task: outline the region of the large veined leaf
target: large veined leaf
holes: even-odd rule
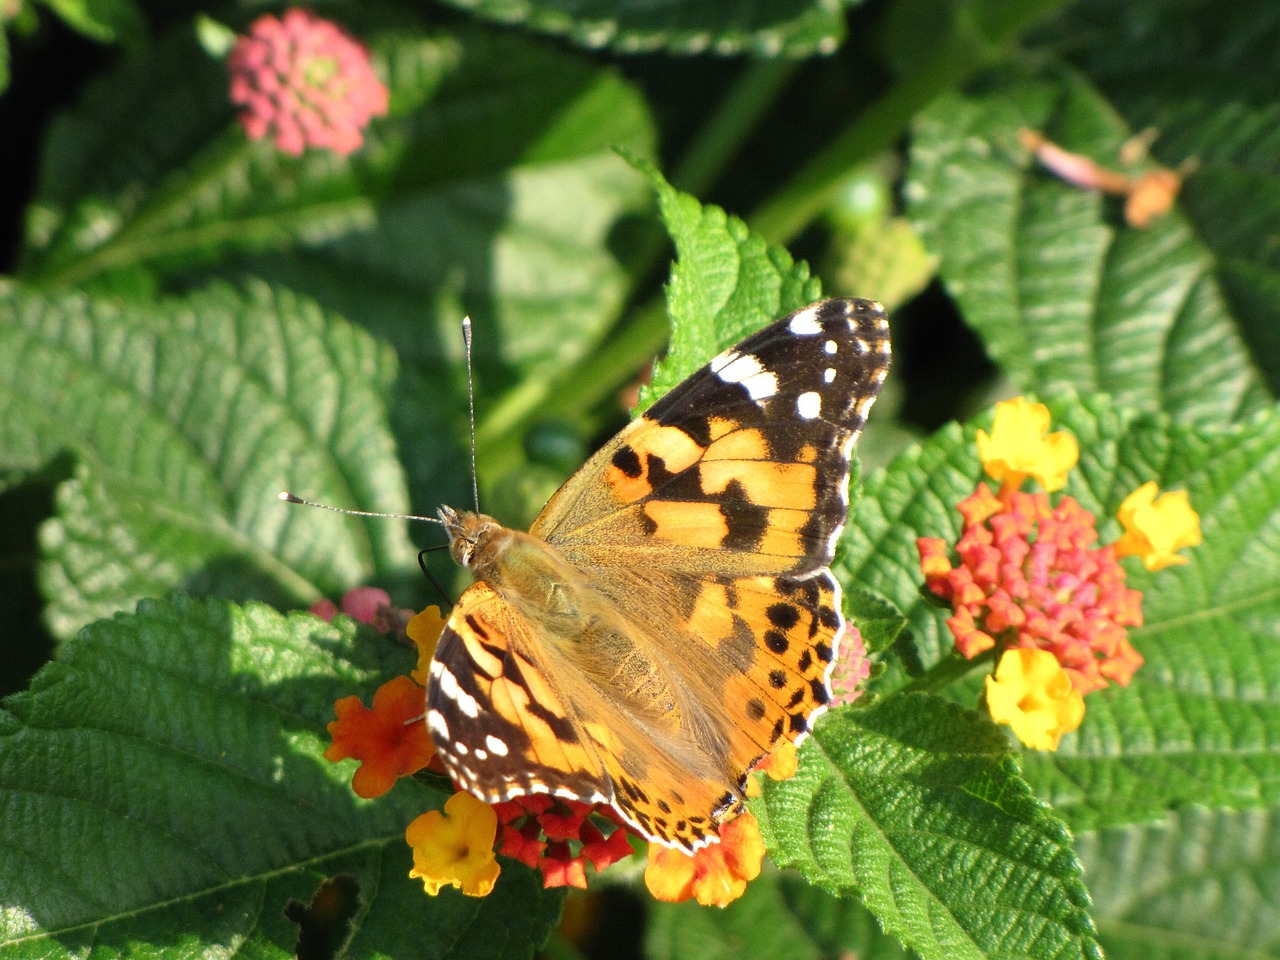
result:
[[[99,283],[144,271],[171,285],[191,282],[212,268],[224,275],[246,272],[293,286],[383,336],[406,361],[439,364],[460,357],[459,319],[469,312],[476,322],[476,355],[482,384],[509,364],[526,372],[564,363],[580,354],[610,323],[625,292],[625,274],[607,243],[617,219],[648,204],[643,179],[612,151],[616,145],[647,154],[653,135],[643,100],[614,72],[525,37],[483,33],[425,36],[369,29],[368,41],[392,95],[389,115],[372,123],[364,146],[349,158],[313,150],[296,159],[243,135],[227,101],[225,70],[182,33],[164,38],[153,55],[103,78],[56,127],[44,161],[40,194],[31,209],[22,277],[44,287]],[[167,93],[159,104],[151,93],[160,87]]]
[[[127,308],[112,300],[75,296],[47,297],[11,287],[0,301],[0,355],[6,367],[0,390],[0,445],[7,469],[35,469],[62,451],[74,455],[79,468],[58,494],[57,514],[42,530],[41,580],[49,606],[46,617],[57,634],[68,636],[86,622],[177,587],[289,603],[304,602],[412,565],[413,552],[401,523],[365,521],[281,504],[274,496],[286,488],[333,503],[401,513],[407,508],[406,488],[386,419],[387,395],[396,367],[389,349],[295,295],[255,284],[242,293],[221,286],[187,298]]]
[[[916,121],[906,195],[928,247],[941,257],[941,274],[949,290],[993,356],[1021,389],[1045,391],[1057,388],[1108,392],[1127,407],[1166,411],[1185,423],[1226,424],[1272,404],[1280,381],[1280,355],[1253,328],[1274,325],[1274,306],[1260,313],[1261,302],[1227,294],[1233,280],[1221,270],[1229,244],[1265,245],[1266,227],[1257,219],[1251,240],[1206,229],[1189,215],[1186,200],[1143,230],[1124,225],[1117,201],[1063,182],[1042,168],[1017,141],[1021,127],[1038,131],[1064,147],[1115,167],[1122,143],[1141,129],[1139,118],[1128,119],[1088,78],[1060,63],[1032,77],[1013,67],[974,94],[951,94],[924,112]],[[1198,173],[1189,177],[1186,194],[1235,210],[1241,203]],[[1269,267],[1258,273],[1259,291],[1280,279]],[[1207,127],[1201,130],[1205,147],[1215,138]]]
[[[824,717],[802,750],[800,768],[794,779],[766,785],[763,803],[755,804],[772,858],[781,866],[797,866],[808,881],[832,892],[859,896],[888,933],[927,958],[1060,958],[1101,956],[1088,911],[1088,899],[1067,829],[1017,776],[1017,764],[1000,729],[956,705],[917,694],[896,697],[865,709],[844,708]]]
[[[535,30],[564,35],[587,47],[610,46],[622,52],[664,50],[672,52],[729,54],[747,52],[765,56],[802,56],[813,52],[832,53],[845,34],[841,3],[814,0],[778,0],[764,5],[738,0],[676,0],[658,4],[637,0],[586,3],[563,0],[447,0],[454,5],[500,23],[520,23]]]
[[[174,958],[233,952],[282,960],[293,956],[300,929],[290,919],[330,878],[341,877],[354,894],[348,955],[389,958],[528,958],[559,914],[559,896],[545,892],[530,870],[507,863],[495,894],[481,901],[450,891],[432,899],[407,875],[412,863],[403,828],[418,814],[441,805],[443,794],[407,780],[373,803],[357,800],[348,783],[352,763],[332,764],[322,758],[335,699],[354,693],[368,695],[384,673],[407,669],[408,653],[384,638],[356,637],[352,625],[331,626],[309,615],[283,616],[262,606],[182,599],[144,602],[134,614],[95,624],[65,646],[60,660],[43,668],[29,691],[8,698],[0,717],[0,914],[0,952],[6,959],[139,956]]]
[[[1280,721],[1273,623],[1280,612],[1280,494],[1273,480],[1280,448],[1280,418],[1266,414],[1228,431],[1203,433],[1153,418],[1122,414],[1105,401],[1052,403],[1055,429],[1066,428],[1079,439],[1083,459],[1065,489],[1098,517],[1101,542],[1115,542],[1121,530],[1113,517],[1123,497],[1149,479],[1164,488],[1185,489],[1202,520],[1204,543],[1186,552],[1188,564],[1150,574],[1135,560],[1125,561],[1130,585],[1144,592],[1143,626],[1129,630],[1131,641],[1147,661],[1127,690],[1115,687],[1088,696],[1084,724],[1051,754],[1028,754],[1024,761],[1028,782],[1074,825],[1145,822],[1172,805],[1195,802],[1240,806],[1274,805],[1280,785]],[[898,459],[886,471],[868,478],[837,569],[841,579],[881,592],[901,608],[911,624],[911,645],[902,654],[907,665],[917,669],[936,663],[953,645],[941,610],[921,598],[917,535],[935,535],[954,543],[960,528],[954,503],[972,492],[981,475],[971,430],[951,427]],[[902,680],[901,664],[882,681],[889,689]],[[971,687],[965,693],[974,704],[979,690]]]
[[[655,369],[651,386],[642,393],[642,408],[674,386],[723,349],[787,313],[820,297],[820,281],[810,276],[807,263],[794,261],[784,247],[768,244],[738,218],[672,188],[653,167],[646,168],[657,189],[661,215],[675,245],[677,257],[667,288],[668,311],[672,319],[671,351]]]
[[[1114,960],[1225,960],[1275,957],[1279,948],[1275,931],[1280,928],[1280,902],[1275,892],[1280,879],[1280,818],[1275,810],[1233,811],[1190,807],[1168,814],[1159,823],[1081,833],[1077,845],[1097,907],[1095,915],[1107,955]]]
[[[792,960],[814,960],[852,954],[863,960],[901,960],[908,955],[896,941],[882,933],[872,915],[856,900],[837,897],[805,882],[793,872],[780,873],[767,868],[763,874],[748,885],[744,896],[722,909],[708,909],[692,901],[681,904],[655,904],[650,911],[645,943],[648,960],[773,960],[782,956]]]
[[[1131,639],[1147,661],[1127,689],[1113,688],[1087,699],[1086,723],[1055,752],[1027,757],[1027,776],[1037,791],[1076,826],[1141,822],[1159,817],[1165,809],[1196,803],[1232,807],[1274,807],[1280,800],[1280,667],[1274,625],[1280,617],[1280,487],[1273,481],[1280,464],[1280,417],[1270,414],[1210,440],[1179,429],[1168,433],[1149,423],[1137,422],[1122,439],[1113,489],[1127,482],[1137,485],[1144,476],[1159,476],[1163,485],[1186,489],[1201,516],[1204,543],[1188,552],[1189,564],[1152,574],[1135,570],[1130,582],[1144,591],[1144,626],[1131,631]]]

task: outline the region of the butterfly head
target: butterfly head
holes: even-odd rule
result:
[[[486,515],[469,511],[459,511],[447,506],[441,506],[438,510],[438,515],[449,537],[451,555],[457,563],[479,574],[480,570],[488,567],[498,549],[502,534],[509,532],[494,519]]]

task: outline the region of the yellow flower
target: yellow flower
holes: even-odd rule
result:
[[[445,803],[444,811],[430,811],[416,818],[406,829],[405,837],[413,852],[414,866],[409,876],[423,879],[426,892],[435,897],[444,886],[458,886],[464,895],[483,898],[492,891],[500,872],[494,851],[498,820],[494,808],[465,792],[458,792]]]
[[[444,626],[445,621],[438,606],[432,605],[410,619],[405,628],[406,634],[415,643],[418,653],[418,665],[410,674],[411,678],[421,686],[427,687],[428,669]]]
[[[1055,491],[1065,486],[1067,474],[1075,465],[1079,456],[1078,446],[1074,438],[1066,432],[1047,433],[1050,422],[1049,410],[1042,404],[1034,403],[1021,397],[996,404],[992,434],[978,429],[976,437],[979,454],[987,474],[1002,484],[1002,492],[1017,490],[1028,475],[1034,477],[1046,491]]]
[[[756,818],[750,812],[745,812],[719,829],[720,841],[703,847],[691,854],[653,842],[649,843],[648,864],[645,873],[645,884],[656,899],[668,902],[680,902],[693,898],[705,906],[714,905],[723,907],[744,894],[747,883],[759,875],[765,849]]]
[[[1157,499],[1158,485],[1149,481],[1125,498],[1119,509],[1117,516],[1127,531],[1115,545],[1117,556],[1140,556],[1148,571],[1156,571],[1168,566],[1187,563],[1188,559],[1175,553],[1182,548],[1197,545],[1202,541],[1198,514],[1191,508],[1186,491],[1166,492]]]
[[[1000,659],[995,676],[986,678],[986,699],[988,711],[995,722],[1009,725],[1021,742],[1032,749],[1056,750],[1062,735],[1079,727],[1084,715],[1083,695],[1073,686],[1069,675],[1050,651],[1036,648],[1014,648],[1006,651]]]

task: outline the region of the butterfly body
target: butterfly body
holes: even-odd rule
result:
[[[426,722],[446,767],[459,785],[490,803],[537,792],[612,806],[637,832],[668,845],[692,849],[717,839],[717,827],[742,809],[747,774],[755,763],[785,740],[799,741],[830,698],[828,680],[844,625],[838,584],[827,569],[848,510],[847,488],[852,445],[887,368],[888,340],[883,310],[869,301],[829,299],[785,317],[710,361],[610,441],[553,496],[528,533],[511,530],[482,514],[441,509],[453,556],[476,577],[452,611],[431,666]]]

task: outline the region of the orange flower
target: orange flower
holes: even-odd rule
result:
[[[465,792],[458,792],[445,803],[444,811],[430,811],[416,818],[406,829],[405,837],[413,852],[414,866],[408,876],[422,879],[427,893],[435,897],[444,886],[458,887],[468,897],[485,897],[492,891],[500,872],[493,849],[497,828],[497,815],[492,807]]]
[[[445,623],[438,606],[431,605],[410,619],[405,628],[406,634],[415,644],[418,654],[418,665],[410,674],[413,680],[423,687],[428,685],[428,670]]]
[[[428,765],[435,753],[425,725],[421,720],[424,708],[423,689],[407,677],[395,677],[381,686],[374,696],[372,709],[366,709],[357,696],[344,697],[335,704],[337,719],[326,726],[334,741],[323,755],[332,762],[353,758],[362,762],[352,778],[352,787],[356,794],[367,799],[380,796],[391,788],[399,776],[412,774]]]
[[[1116,544],[1117,556],[1139,555],[1148,571],[1156,571],[1169,566],[1188,563],[1187,558],[1176,554],[1179,549],[1198,545],[1201,541],[1199,515],[1191,508],[1186,491],[1165,492],[1157,500],[1158,485],[1149,481],[1126,497],[1119,508],[1118,517],[1127,531]]]
[[[747,811],[720,828],[720,841],[703,847],[691,854],[650,842],[645,884],[656,899],[668,902],[680,902],[693,898],[703,905],[726,906],[745,892],[747,882],[758,876],[765,851],[757,820]]]
[[[1141,625],[1141,593],[1127,588],[1125,572],[1109,547],[1097,547],[1093,516],[1070,497],[1063,497],[1056,507],[1050,506],[1048,494],[1015,492],[999,500],[981,483],[978,491],[958,506],[965,519],[964,531],[955,548],[956,565],[944,570],[942,541],[922,537],[917,543],[928,589],[952,604],[954,615],[947,620],[961,654],[970,659],[996,646],[1038,648],[1051,652],[1082,693],[1105,687],[1109,680],[1126,685],[1143,659],[1126,640],[1126,627]],[[994,514],[988,510],[992,503],[1000,508]]]
[[[1062,735],[1079,727],[1085,712],[1083,696],[1074,686],[1070,677],[1051,652],[1039,649],[1017,648],[1008,650],[1002,655],[994,677],[986,677],[986,700],[989,713],[994,721],[1009,725],[1022,743],[1036,750],[1056,750]]]
[[[1034,477],[1046,491],[1055,491],[1065,486],[1067,474],[1078,461],[1079,453],[1075,439],[1066,432],[1047,433],[1051,419],[1047,407],[1021,397],[996,404],[992,434],[978,429],[976,437],[979,454],[987,474],[1002,484],[1001,495],[1017,490],[1027,476]]]
[[[784,741],[772,752],[766,755],[752,767],[752,773],[763,772],[776,781],[788,780],[795,775],[798,769],[798,748],[793,741]],[[752,777],[747,780],[746,794],[750,797],[757,797],[762,795],[759,778]]]

